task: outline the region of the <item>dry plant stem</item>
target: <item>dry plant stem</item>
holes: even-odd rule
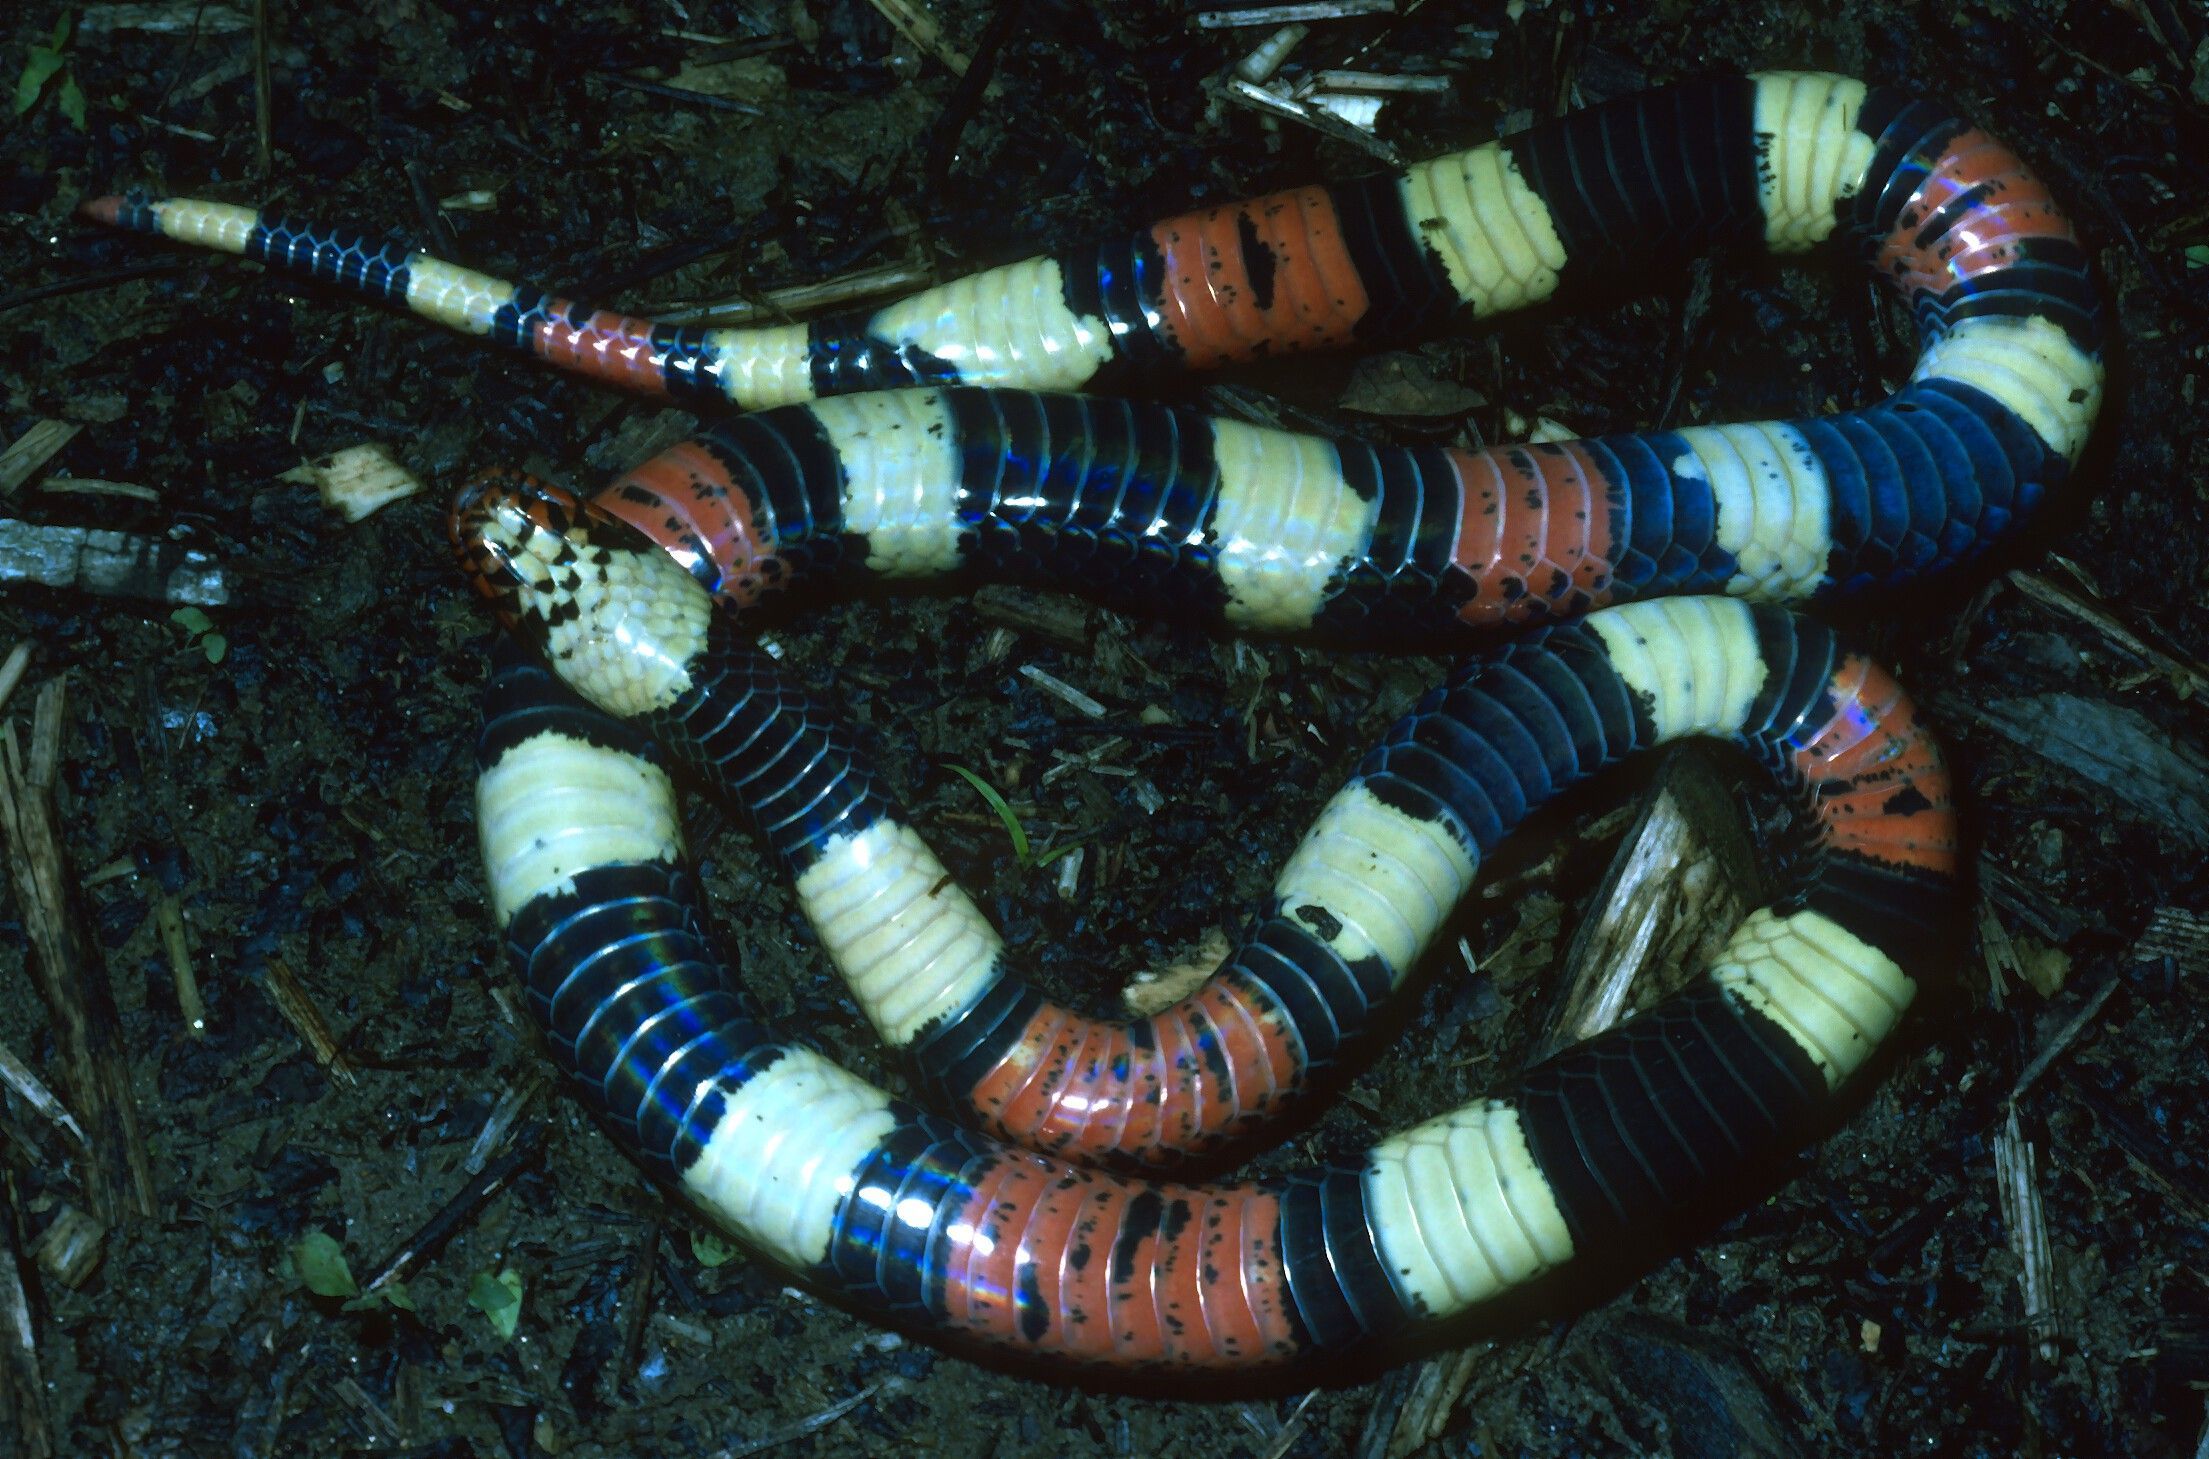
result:
[[[36,1331],[23,1276],[23,1254],[19,1239],[13,1174],[4,1179],[6,1201],[0,1205],[0,1325],[6,1332],[0,1339],[0,1364],[6,1375],[0,1383],[0,1437],[13,1432],[17,1437],[12,1453],[19,1453],[26,1459],[50,1459],[54,1453],[44,1405],[44,1388],[36,1342]]]
[[[2012,1247],[2021,1267],[2019,1277],[2025,1311],[2025,1324],[2037,1340],[2037,1354],[2044,1361],[2053,1363],[2059,1355],[2058,1341],[2061,1331],[2054,1300],[2053,1258],[2046,1231],[2045,1216],[2037,1183],[2037,1157],[2033,1146],[2022,1137],[2014,1105],[2010,1106],[2004,1128],[1995,1135],[1994,1148],[1999,1200]]]
[[[27,639],[17,643],[0,666],[0,708],[4,708],[26,671],[32,655],[33,648],[32,641]]]
[[[148,1157],[139,1131],[114,998],[96,938],[89,936],[75,903],[76,888],[68,870],[54,801],[65,700],[60,678],[43,684],[37,697],[28,757],[20,751],[13,723],[0,730],[0,844],[4,844],[9,877],[29,948],[28,964],[48,1013],[58,1053],[62,1084],[89,1143],[83,1183],[94,1216],[112,1227],[129,1213],[151,1218],[157,1211]]]
[[[1673,752],[1664,762],[1569,949],[1551,1023],[1529,1057],[1533,1062],[1620,1022],[1635,1004],[1658,999],[1716,954],[1737,924],[1768,893],[1757,857],[1724,778],[1707,751],[1692,747]]]
[[[929,269],[914,264],[893,264],[858,271],[825,281],[767,291],[758,301],[742,298],[674,306],[646,311],[670,325],[699,326],[740,326],[767,320],[779,320],[922,288],[935,281]]]

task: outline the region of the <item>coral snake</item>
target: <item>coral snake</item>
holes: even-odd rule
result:
[[[221,203],[107,197],[91,215],[334,282],[630,389],[744,407],[583,501],[524,476],[488,472],[463,491],[452,524],[463,566],[540,658],[500,661],[480,748],[479,827],[496,917],[558,1057],[634,1154],[756,1247],[872,1312],[1053,1358],[1167,1368],[1267,1364],[1403,1337],[1631,1235],[1801,1139],[1959,945],[1956,824],[1940,754],[1890,675],[1778,603],[1896,585],[1977,555],[2064,482],[2100,404],[2102,308],[2070,226],[2015,155],[1945,107],[1832,75],[1780,73],[1692,82],[1622,99],[1392,175],[1202,210],[1107,244],[995,268],[870,312],[800,326],[692,332],[586,307],[382,243]],[[1056,1007],[1008,967],[998,937],[900,815],[840,728],[718,610],[810,576],[925,577],[962,568],[1174,605],[1233,627],[1387,639],[1511,622],[1542,626],[1468,660],[1369,751],[1281,870],[1242,944],[1200,990],[1156,1017],[1112,1024]],[[1645,748],[1699,734],[1740,744],[1801,804],[1787,896],[1746,919],[1711,968],[1658,1006],[1526,1070],[1513,1087],[1390,1137],[1353,1160],[1241,1185],[1181,1185],[1139,1173],[1252,1130],[1367,1034],[1501,837],[1557,791]],[[1133,402],[1044,393],[1298,349],[1398,338],[1724,244],[1792,252],[1828,243],[1860,252],[1914,313],[1923,346],[1910,382],[1878,405],[1821,417],[1470,451],[1336,443]],[[771,845],[858,1003],[943,1115],[897,1099],[769,1030],[712,948],[682,851],[670,766],[717,788]]]

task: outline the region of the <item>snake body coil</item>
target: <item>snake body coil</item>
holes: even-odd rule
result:
[[[498,918],[562,1060],[641,1157],[762,1249],[872,1308],[1078,1361],[1205,1367],[1277,1361],[1409,1332],[1607,1245],[1797,1139],[1955,950],[1954,821],[1939,757],[1891,678],[1776,602],[1894,586],[1973,558],[2064,483],[2101,400],[2101,306],[2068,223],[2013,153],[1943,107],[1834,76],[1784,73],[1686,84],[1618,101],[1390,176],[1205,209],[1112,242],[1004,266],[857,316],[765,330],[682,330],[585,306],[348,233],[193,199],[102,198],[92,215],[341,284],[603,381],[752,408],[617,479],[589,505],[519,478],[479,482],[455,513],[467,568],[593,710],[518,667],[495,679],[478,799]],[[1202,990],[1154,1019],[1104,1024],[1049,1003],[1007,967],[995,934],[888,801],[844,734],[713,611],[810,576],[921,578],[964,568],[1176,606],[1233,627],[1383,638],[1523,621],[1553,624],[1464,666],[1372,750],[1282,870],[1242,947]],[[1355,1163],[1258,1184],[1196,1188],[1090,1168],[1161,1163],[1254,1128],[1371,1027],[1501,836],[1555,791],[1639,750],[1694,734],[1732,739],[1801,793],[1808,835],[1789,900],[1751,916],[1712,969],[1670,1001],[1527,1072],[1514,1088],[1381,1142]],[[1829,416],[1476,451],[1374,448],[1255,428],[1162,407],[1043,393],[1320,346],[1391,340],[1734,244],[1792,253],[1828,242],[1861,255],[1912,311],[1924,344],[1912,378],[1885,402]],[[937,1101],[972,1111],[983,1133],[905,1105],[764,1029],[703,939],[661,753],[727,793],[776,850],[859,1004]]]

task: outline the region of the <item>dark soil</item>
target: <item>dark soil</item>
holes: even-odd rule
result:
[[[1370,169],[1358,152],[1208,101],[1202,85],[1257,37],[1194,29],[1165,7],[1030,0],[981,95],[920,63],[869,6],[383,3],[272,5],[273,168],[257,171],[251,32],[83,31],[67,57],[90,111],[80,131],[48,97],[0,142],[0,444],[47,416],[84,424],[53,470],[155,487],[159,504],[21,487],[0,513],[172,534],[227,559],[239,588],[217,664],[158,606],[19,588],[0,601],[0,644],[37,644],[30,684],[70,676],[65,817],[83,896],[116,991],[161,1213],[108,1231],[103,1264],[76,1288],[32,1270],[32,1312],[55,1453],[137,1455],[754,1453],[1003,1455],[2194,1454],[2209,1375],[2209,1183],[2201,958],[2144,931],[2158,910],[2202,911],[2204,827],[2178,789],[2141,778],[2097,787],[2031,726],[2057,691],[2110,722],[2199,750],[2205,723],[2181,684],[2004,581],[2011,565],[2100,596],[2137,634],[2200,650],[2209,472],[2209,58],[2103,5],[1742,2],[1425,5],[1410,19],[1320,26],[1299,62],[1450,71],[1454,93],[1390,106],[1381,128],[1408,157],[1487,138],[1507,119],[1715,68],[1825,67],[1949,95],[2019,146],[2082,221],[2123,337],[2096,448],[2035,539],[1965,582],[1849,614],[1927,700],[1967,789],[1990,945],[2068,976],[2046,997],[1974,959],[1848,1124],[1694,1239],[1664,1245],[1606,1288],[1494,1326],[1423,1449],[1390,1422],[1425,1366],[1341,1376],[1316,1394],[1130,1396],[1017,1374],[878,1331],[745,1258],[703,1260],[694,1219],[651,1187],[562,1091],[539,1090],[518,1128],[543,1123],[537,1153],[410,1280],[411,1315],[309,1295],[291,1257],[306,1232],[335,1236],[363,1279],[469,1179],[462,1163],[500,1098],[546,1068],[492,941],[472,835],[471,746],[491,626],[445,561],[440,500],[465,469],[510,462],[585,486],[681,434],[687,418],[590,389],[401,316],[71,220],[78,199],[136,183],[393,229],[493,273],[635,306],[786,285],[912,257],[949,275],[1205,200]],[[793,670],[842,702],[947,859],[1060,991],[1106,1007],[1129,971],[1232,929],[1326,793],[1440,661],[1226,641],[1085,605],[1082,648],[999,628],[950,592],[806,607],[771,624]],[[1607,310],[1542,314],[1404,355],[1416,370],[1479,392],[1470,423],[1490,439],[1542,415],[1582,432],[1818,411],[1891,389],[1911,357],[1906,325],[1846,271],[1721,265]],[[1544,986],[1614,844],[1628,783],[1578,803],[1455,928],[1480,962],[1438,956],[1402,1037],[1274,1160],[1368,1139],[1501,1082],[1542,1022]],[[695,840],[745,975],[776,1014],[870,1077],[897,1079],[748,840],[701,815]],[[1992,1152],[2021,1072],[2085,1009],[2094,1013],[2016,1102],[2053,1252],[2058,1326],[2044,1357],[2030,1334]],[[349,528],[284,472],[358,442],[386,442],[435,488]],[[1038,839],[1090,838],[1076,898],[1020,866],[951,761],[1032,799]],[[85,1198],[61,1145],[0,1140],[19,1242]],[[1337,414],[1349,365],[1318,361],[1238,382],[1375,436],[1457,428]],[[53,1042],[11,935],[0,942],[0,1041],[56,1081]],[[181,898],[209,1017],[204,1039],[188,1036],[150,912],[165,892]],[[355,1083],[318,1066],[270,994],[280,960],[339,1034]],[[723,56],[682,84],[743,91],[757,119],[622,87]],[[1145,815],[1126,776],[1040,773],[1112,736],[1164,805]],[[466,1297],[500,1270],[521,1280],[520,1329],[506,1340]],[[8,8],[1,74],[51,31],[56,3]],[[1036,689],[1034,664],[1104,701],[1102,728]],[[935,0],[948,40],[972,50],[993,7]],[[719,236],[727,248],[666,272],[670,246]],[[480,188],[496,206],[433,216],[435,201]],[[762,42],[736,60],[701,36]]]

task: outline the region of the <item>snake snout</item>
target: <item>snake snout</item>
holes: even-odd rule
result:
[[[529,599],[547,586],[547,565],[574,533],[588,511],[572,493],[525,472],[509,468],[491,468],[472,475],[455,494],[448,522],[450,541],[462,572],[510,627],[524,614]]]

